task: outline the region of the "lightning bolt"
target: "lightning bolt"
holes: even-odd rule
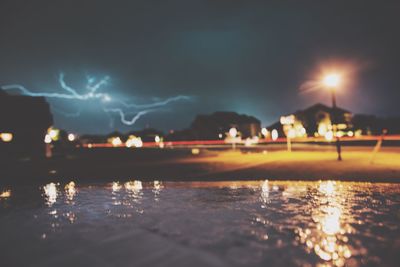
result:
[[[123,101],[118,101],[122,104],[127,108],[133,108],[140,109],[144,108],[144,109],[148,108],[152,108],[164,106],[172,102],[183,100],[190,100],[190,98],[189,96],[180,95],[166,99],[162,101],[152,103],[148,104],[130,104]]]
[[[139,104],[131,103],[117,99],[113,99],[108,93],[98,92],[101,88],[109,84],[110,76],[105,76],[98,81],[95,77],[87,76],[86,77],[87,82],[85,87],[88,92],[84,93],[80,93],[65,82],[65,75],[61,72],[58,77],[58,81],[61,88],[65,91],[64,93],[54,92],[34,92],[19,84],[12,84],[1,86],[2,89],[7,91],[16,90],[20,91],[21,94],[36,97],[44,97],[52,99],[78,100],[80,101],[95,100],[99,100],[99,104],[105,105],[108,103],[113,103],[115,107],[103,107],[103,111],[110,117],[110,128],[113,124],[113,118],[108,114],[112,113],[116,113],[119,115],[121,123],[130,126],[135,124],[142,116],[155,111],[159,108],[167,105],[173,102],[191,100],[191,96],[180,95],[172,97],[156,102],[145,104]],[[67,113],[52,106],[52,109],[56,112],[68,117],[78,117],[81,115],[82,109],[74,113]],[[128,114],[132,114],[131,109],[135,109],[136,113],[131,119],[128,119]],[[115,106],[115,104],[119,104],[121,106]]]
[[[68,99],[83,100],[94,99],[100,99],[104,101],[110,101],[111,99],[109,95],[104,93],[96,93],[97,89],[98,89],[103,85],[107,84],[109,77],[107,76],[102,79],[97,83],[93,85],[89,83],[87,87],[91,92],[84,94],[79,94],[76,90],[72,88],[67,85],[64,79],[64,74],[60,72],[59,79],[59,83],[62,89],[70,93],[68,94],[58,93],[54,93],[38,92],[40,93],[33,92],[25,88],[24,86],[16,84],[6,85],[2,86],[2,90],[18,90],[22,92],[22,94],[35,97],[44,97],[49,98]]]
[[[123,110],[119,108],[111,108],[109,109],[104,109],[105,112],[111,112],[118,113],[120,117],[122,123],[126,124],[124,125],[130,125],[128,126],[135,124],[135,123],[139,118],[148,113],[154,111],[152,110],[146,110],[140,111],[130,120],[126,118],[127,114],[123,112]]]

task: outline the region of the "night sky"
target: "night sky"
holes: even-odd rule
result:
[[[303,90],[313,79],[317,79],[321,69],[336,68],[346,72],[346,84],[338,92],[338,105],[354,112],[390,116],[399,115],[400,85],[400,1],[319,1],[283,1],[219,0],[202,1],[188,0],[177,1],[93,0],[38,0],[32,1],[0,0],[0,85],[20,84],[34,92],[59,92],[58,75],[63,71],[67,84],[84,94],[87,76],[99,78],[108,75],[111,81],[99,91],[113,97],[111,103],[103,103],[97,99],[81,100],[48,99],[53,109],[56,126],[80,133],[106,133],[115,129],[123,131],[152,127],[164,130],[186,128],[197,114],[218,111],[234,111],[256,116],[264,126],[276,121],[280,115],[301,109],[317,102],[330,103],[330,97],[326,90]],[[114,98],[137,104],[151,103],[179,95],[190,97],[155,109],[143,116],[132,126],[125,126],[120,122],[118,114],[104,113],[104,105],[115,108]],[[62,113],[76,113],[80,111],[80,117],[69,117]],[[138,109],[129,113],[134,116]]]

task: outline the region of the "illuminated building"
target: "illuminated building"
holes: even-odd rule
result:
[[[331,117],[333,113],[332,108],[319,103],[310,107],[282,117],[280,118],[285,118],[292,117],[293,119],[290,124],[284,123],[284,124],[280,121],[273,124],[267,128],[268,130],[277,129],[280,135],[285,136],[289,129],[284,128],[291,128],[295,137],[310,136],[320,136],[324,137],[328,132],[332,131],[332,121]],[[335,112],[336,112],[338,127],[338,131],[345,133],[349,131],[353,131],[353,125],[352,120],[353,116],[351,112],[341,108],[336,108]]]
[[[191,125],[190,129],[192,133],[194,138],[200,140],[211,140],[218,139],[220,133],[228,133],[231,128],[235,128],[240,133],[242,138],[246,138],[251,137],[258,136],[261,131],[261,124],[259,120],[255,117],[237,113],[233,112],[215,112],[208,115],[198,115],[195,119]]]

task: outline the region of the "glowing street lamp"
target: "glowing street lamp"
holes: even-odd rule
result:
[[[231,128],[229,131],[229,135],[233,138],[235,138],[237,136],[237,132],[238,133],[236,128]]]
[[[235,149],[236,146],[235,139],[238,133],[237,129],[233,127],[231,129],[230,127],[229,134],[229,135],[232,139],[232,149]]]
[[[283,129],[286,135],[287,147],[288,152],[291,152],[291,139],[295,137],[296,133],[294,129],[293,130],[293,126],[295,122],[295,116],[293,115],[289,115],[291,116],[283,116],[280,118],[280,122],[283,126]]]
[[[324,77],[323,81],[322,81],[325,87],[326,88],[331,91],[332,107],[331,118],[332,116],[333,133],[336,138],[336,145],[338,157],[338,161],[342,161],[341,153],[341,149],[340,138],[337,134],[336,132],[337,124],[337,114],[336,95],[336,91],[337,89],[340,85],[341,81],[341,77],[339,74],[333,73]]]
[[[277,130],[275,129],[274,128],[271,132],[271,137],[273,141],[276,141],[278,139],[279,135]]]
[[[267,128],[263,128],[262,127],[261,132],[265,139],[267,137],[269,133]]]
[[[46,134],[44,139],[45,147],[45,154],[47,158],[51,158],[52,156],[52,144],[51,146],[52,141],[53,141],[51,136],[49,135],[51,134]]]
[[[73,134],[72,133],[68,134],[68,139],[71,143],[72,142],[76,139],[76,136]]]
[[[57,141],[59,139],[59,135],[60,131],[57,129],[53,128],[49,128],[47,133],[53,141]]]
[[[52,139],[50,135],[48,134],[46,134],[44,140],[44,141],[46,144],[50,144],[52,141]]]
[[[335,74],[330,74],[326,76],[325,76],[323,81],[324,85],[328,87],[329,88],[333,88],[338,87],[341,81],[341,77],[337,74],[333,73]]]
[[[4,142],[11,142],[13,138],[13,134],[11,133],[0,133],[0,140],[2,140]]]

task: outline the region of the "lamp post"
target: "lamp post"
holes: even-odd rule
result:
[[[290,152],[292,151],[291,147],[292,147],[291,143],[291,139],[295,137],[295,133],[293,131],[293,126],[295,121],[295,117],[294,115],[291,115],[287,116],[282,116],[280,119],[280,123],[282,124],[284,132],[285,132],[286,136],[287,144],[287,148],[288,152]]]
[[[341,153],[341,147],[340,138],[338,134],[337,133],[337,115],[336,94],[336,90],[340,84],[341,80],[341,77],[337,74],[329,74],[323,79],[323,83],[326,87],[328,89],[331,91],[332,107],[331,118],[333,129],[333,133],[336,138],[336,145],[337,153],[338,157],[337,160],[340,161],[342,160]]]
[[[230,128],[229,133],[229,134],[232,139],[232,149],[235,150],[236,145],[235,141],[237,140],[235,140],[238,133],[237,129],[233,127],[234,128]]]

